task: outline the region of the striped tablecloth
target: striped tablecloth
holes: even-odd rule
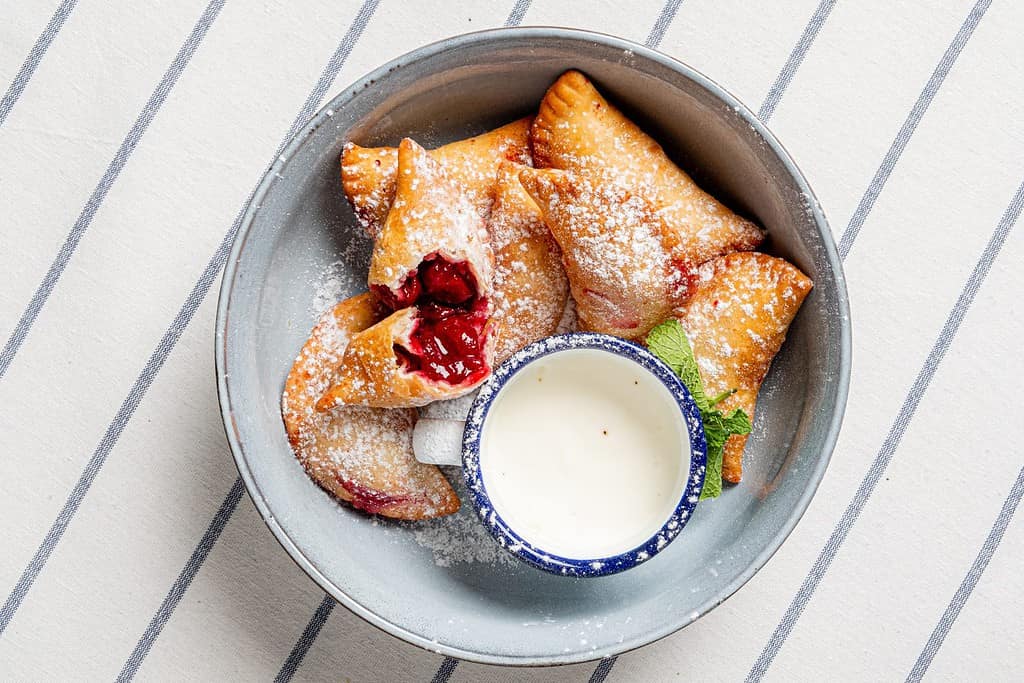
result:
[[[1024,383],[1024,230],[1017,224],[1024,202],[1024,3],[1008,0],[893,2],[886,0],[643,0],[639,2],[449,1],[115,0],[2,0],[0,9],[0,244],[0,549],[0,678],[9,680],[130,679],[428,681],[895,680],[1020,680],[1024,656],[1024,521],[1013,515],[1024,492],[1024,414],[1013,392]],[[808,176],[831,220],[845,263],[854,321],[855,366],[844,428],[827,475],[803,521],[771,562],[738,594],[685,631],[614,660],[552,669],[512,670],[457,662],[405,645],[334,605],[282,552],[245,496],[226,445],[217,409],[212,350],[215,286],[247,197],[281,145],[329,96],[382,62],[419,45],[461,32],[500,25],[569,25],[622,35],[677,56],[726,86],[770,124]]]

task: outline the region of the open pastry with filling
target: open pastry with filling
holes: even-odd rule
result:
[[[533,118],[528,116],[481,135],[451,143],[430,151],[429,155],[444,168],[449,177],[459,188],[482,217],[486,217],[494,197],[494,180],[498,166],[504,159],[526,164],[530,162],[528,135]],[[350,142],[345,145],[341,160],[341,174],[344,191],[362,225],[373,238],[379,233],[395,196],[398,149],[391,147],[364,148]]]
[[[399,147],[395,198],[373,249],[369,272],[369,287],[393,314],[353,338],[339,369],[336,382],[316,404],[322,411],[337,403],[368,405],[378,407],[406,407],[423,405],[434,400],[457,397],[473,389],[490,374],[494,343],[487,323],[491,313],[493,255],[483,221],[440,166],[416,143],[406,138]]]
[[[494,309],[491,319],[495,341],[495,363],[499,363],[521,348],[534,341],[554,334],[564,313],[568,296],[568,284],[558,245],[545,223],[541,211],[522,186],[518,174],[527,167],[511,162],[504,162],[499,169],[495,193],[495,200],[488,225],[494,256]]]
[[[634,339],[642,339],[653,326],[664,320],[685,297],[689,283],[688,274],[675,263],[666,241],[667,227],[648,198],[601,176],[550,169],[522,169],[519,176],[523,186],[539,206],[547,225],[561,249],[580,324],[583,329]]]
[[[324,410],[340,403],[387,407],[421,406],[433,401],[458,397],[472,390],[490,374],[492,354],[486,327],[488,316],[485,300],[479,300],[469,309],[456,309],[430,304],[401,309],[353,338],[346,353],[334,384],[317,403],[318,409]]]
[[[368,278],[369,287],[393,310],[413,305],[426,298],[448,305],[463,305],[472,298],[487,298],[490,293],[493,257],[484,221],[473,208],[467,197],[450,179],[439,163],[430,158],[421,146],[407,138],[399,146],[397,180],[395,197],[372,252]]]
[[[605,176],[622,185],[647,196],[669,230],[668,239],[675,261],[682,266],[692,268],[710,259],[733,251],[752,250],[763,241],[763,233],[755,224],[740,217],[703,190],[667,156],[659,144],[608,102],[582,73],[572,70],[563,74],[547,91],[531,129],[532,152],[535,165],[565,170],[584,171]]]
[[[460,504],[457,496],[436,466],[423,464],[415,459],[412,447],[412,432],[417,416],[416,409],[387,410],[354,406],[338,406],[321,413],[314,408],[315,403],[331,383],[351,337],[368,328],[387,314],[372,294],[367,293],[347,299],[323,315],[300,352],[288,376],[282,398],[282,413],[288,438],[297,458],[315,482],[339,498],[364,511],[394,518],[414,520],[437,517],[457,512]]]
[[[725,412],[741,407],[753,421],[758,392],[772,360],[784,341],[788,327],[812,287],[812,281],[798,269],[784,260],[761,253],[733,253],[706,263],[699,270],[695,292],[676,314],[690,341],[707,395],[711,397],[736,388],[736,392],[716,406]],[[747,435],[732,435],[726,442],[723,453],[722,479],[737,484],[742,476],[742,457]]]

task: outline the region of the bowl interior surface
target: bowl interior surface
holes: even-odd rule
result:
[[[496,664],[555,664],[597,659],[640,646],[685,626],[729,596],[763,565],[792,528],[809,501],[830,457],[845,402],[850,351],[845,288],[827,224],[798,171],[774,140],[742,105],[707,79],[671,59],[622,40],[576,31],[537,28],[492,31],[458,37],[411,53],[365,78],[334,99],[270,169],[250,208],[226,269],[218,318],[217,361],[222,404],[229,440],[247,487],[269,526],[295,560],[331,595],[374,624],[417,645],[462,658]],[[615,103],[664,145],[668,154],[725,203],[769,229],[766,250],[794,262],[816,282],[762,388],[745,460],[744,480],[715,501],[701,502],[684,532],[660,555],[627,572],[598,578],[572,579],[548,574],[507,556],[479,526],[468,497],[463,493],[463,510],[453,518],[414,524],[373,519],[335,501],[312,482],[292,455],[282,424],[279,403],[285,376],[320,312],[335,302],[323,300],[322,285],[326,272],[339,298],[364,291],[370,244],[345,201],[339,180],[339,155],[346,140],[365,145],[397,144],[406,135],[429,147],[480,132],[534,111],[548,86],[567,68],[580,68]]]

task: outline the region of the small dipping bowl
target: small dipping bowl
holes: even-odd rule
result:
[[[699,499],[706,471],[706,442],[698,408],[683,382],[668,366],[642,346],[611,336],[593,333],[573,333],[544,338],[525,347],[496,368],[475,399],[467,417],[462,444],[463,474],[479,519],[503,548],[530,564],[548,572],[575,577],[601,576],[621,572],[647,561],[667,546],[687,524]],[[537,425],[522,417],[532,412],[540,421],[549,416],[568,425],[578,420],[578,430],[557,435],[575,440],[568,448],[586,448],[608,438],[607,458],[595,457],[590,472],[575,472],[564,456],[567,445],[537,443]],[[657,478],[657,463],[648,467],[641,491],[629,489],[628,467],[643,469],[643,458],[676,457],[679,463],[668,463],[671,477]],[[602,424],[597,416],[599,412],[580,414],[589,407],[614,408],[613,402],[644,424]],[[555,391],[551,411],[543,411],[540,391]],[[589,485],[592,491],[584,496],[564,494],[565,487]],[[577,381],[590,392],[574,400],[572,383]],[[533,448],[516,451],[514,441]],[[545,377],[556,384],[539,388]],[[636,515],[636,527],[623,519]],[[599,539],[588,546],[586,538]],[[629,508],[630,500],[641,505]]]

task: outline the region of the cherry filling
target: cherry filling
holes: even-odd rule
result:
[[[485,341],[484,328],[487,321],[487,299],[477,298],[468,309],[449,307],[431,303],[421,306],[407,347],[395,345],[394,350],[402,367],[410,372],[418,372],[434,381],[442,381],[454,385],[473,383],[483,378],[489,371],[485,354]]]
[[[476,293],[476,282],[467,262],[453,263],[439,257],[432,260],[424,261],[419,268],[419,277],[422,283],[424,292],[437,303],[452,306],[458,306],[469,303]]]
[[[394,291],[383,285],[376,284],[371,287],[382,302],[390,309],[397,310],[413,305],[422,293],[422,286],[416,271],[411,271],[407,276],[404,282]]]
[[[356,508],[372,514],[376,514],[396,505],[411,502],[412,496],[396,496],[385,493],[341,477],[335,477],[341,485],[352,497],[351,504]]]
[[[677,300],[684,301],[690,298],[695,291],[700,278],[696,269],[692,265],[677,258],[672,259],[671,267],[677,274],[677,279],[674,288],[674,295]]]
[[[409,272],[401,285],[394,291],[382,285],[374,285],[374,289],[382,301],[393,310],[409,307],[417,303],[432,302],[450,306],[459,306],[469,303],[477,293],[476,281],[466,261],[454,263],[438,255],[432,255],[423,260],[417,269]]]
[[[476,279],[466,261],[452,262],[435,253],[422,261],[416,270],[410,272],[396,291],[376,284],[374,288],[383,302],[394,310],[418,305],[415,323],[407,346],[395,344],[394,351],[401,367],[409,372],[418,372],[433,381],[457,385],[477,382],[489,372],[485,351],[485,328],[488,316],[488,299],[479,297]]]

